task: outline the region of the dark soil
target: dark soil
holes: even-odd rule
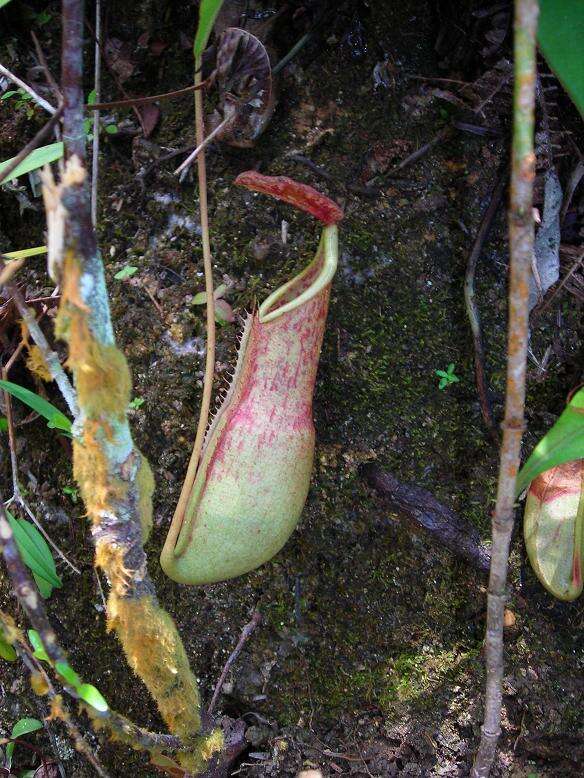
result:
[[[194,142],[192,100],[164,102],[160,124],[149,141],[122,133],[137,124],[132,113],[115,112],[119,135],[104,135],[100,165],[99,231],[118,339],[133,369],[134,397],[145,400],[131,415],[137,443],[148,457],[156,475],[155,531],[149,544],[150,568],[161,602],[176,619],[206,700],[254,607],[264,618],[230,676],[219,705],[230,716],[246,716],[250,746],[237,776],[295,776],[301,768],[319,767],[325,776],[466,776],[478,741],[484,685],[483,641],[486,593],[484,576],[403,524],[359,477],[359,464],[373,459],[400,478],[425,488],[476,526],[487,540],[496,482],[497,454],[483,425],[474,381],[472,342],[464,310],[463,283],[467,256],[505,152],[506,140],[456,132],[395,179],[381,174],[437,134],[458,110],[411,76],[476,77],[447,67],[435,47],[442,19],[430,2],[342,4],[317,45],[307,45],[280,79],[278,110],[265,134],[251,150],[214,146],[207,156],[215,279],[230,284],[227,300],[240,315],[306,264],[319,239],[315,222],[285,206],[234,188],[237,173],[258,166],[265,173],[290,175],[328,193],[346,208],[341,228],[341,262],[334,285],[315,399],[317,446],[313,483],[301,524],[281,553],[254,574],[201,589],[178,585],[163,576],[158,557],[194,439],[204,359],[204,309],[191,303],[203,286],[196,183],[173,176],[176,159],[156,166],[146,177],[139,174],[167,150]],[[583,695],[582,603],[559,604],[540,587],[527,565],[519,531],[512,549],[504,701],[504,728],[495,776],[573,776],[582,775]],[[40,420],[23,424],[26,414],[17,408],[20,477],[31,504],[53,538],[82,570],[81,578],[59,565],[64,585],[48,601],[51,617],[75,668],[100,689],[110,704],[144,726],[163,729],[147,692],[128,669],[115,638],[107,633],[82,506],[62,490],[73,486],[69,450]],[[178,35],[192,36],[197,12],[187,3],[156,5],[144,2],[137,8],[108,3],[109,32],[135,48],[136,69],[125,85],[130,94],[158,93],[190,82],[192,57]],[[550,343],[553,357],[543,372],[530,360],[526,452],[549,426],[582,373],[581,307],[570,296],[560,298],[562,328],[557,327],[557,309],[539,318],[532,331],[531,348],[539,361]],[[500,213],[481,259],[476,286],[487,346],[487,369],[496,419],[501,420],[504,394],[507,250],[504,212]],[[21,182],[35,209],[22,210],[14,192],[1,191],[0,249],[9,250],[43,243],[43,212],[24,178]],[[0,661],[0,737],[22,716],[39,716],[39,704],[20,665]],[[8,101],[0,104],[0,159],[13,156],[44,120],[38,109],[31,120]],[[143,757],[91,734],[87,735],[111,776],[156,775]],[[0,40],[0,61],[24,76],[32,61],[27,35],[17,25]],[[239,324],[219,329],[217,389],[224,387],[236,354]],[[52,727],[66,776],[92,776],[57,722]],[[39,257],[20,275],[29,297],[52,292]],[[49,5],[55,16],[39,32],[58,71],[58,5]],[[135,47],[144,30],[169,45],[158,57]],[[0,605],[26,627],[5,579],[0,577]],[[459,382],[439,391],[436,371],[454,363]],[[334,176],[328,183],[290,157],[306,156]],[[387,55],[388,85],[374,86],[373,70]],[[12,491],[7,453],[0,463],[4,498]],[[279,29],[275,42],[284,53],[298,33]],[[34,387],[34,380],[18,362],[11,379]],[[377,175],[375,197],[347,190],[347,184],[364,188]],[[139,268],[129,281],[113,279],[126,264]],[[17,748],[16,767],[31,766],[30,752]],[[103,94],[112,100],[121,96],[106,74]],[[28,737],[49,755],[52,745],[41,735]],[[288,243],[281,244],[282,220],[288,221]],[[49,397],[60,403],[52,386],[45,387]]]

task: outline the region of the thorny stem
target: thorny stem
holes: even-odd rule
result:
[[[211,400],[215,363],[215,315],[214,294],[208,216],[206,164],[204,150],[197,158],[201,226],[206,296],[207,344],[203,393],[195,441],[185,478],[169,531],[169,541],[174,545],[178,537],[194,482],[207,427]],[[196,90],[195,95],[195,114],[197,147],[204,143],[205,135],[202,90]],[[195,85],[202,83],[202,60],[199,56],[195,61]]]
[[[487,678],[486,682],[485,711],[480,744],[471,773],[471,778],[488,778],[495,757],[501,729],[503,662],[503,622],[509,549],[512,531],[516,476],[519,467],[524,418],[526,363],[528,339],[528,312],[529,276],[534,247],[534,227],[532,215],[533,182],[535,173],[534,136],[534,115],[536,72],[536,36],[538,13],[538,0],[515,0],[514,49],[515,70],[510,204],[509,209],[510,274],[509,285],[509,318],[506,403],[496,505],[492,523],[492,551],[487,608],[487,625],[485,641]]]

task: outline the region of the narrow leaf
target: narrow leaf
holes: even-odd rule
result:
[[[201,0],[199,10],[199,22],[194,43],[194,54],[196,58],[200,57],[205,49],[215,21],[224,0]]]
[[[103,712],[107,711],[109,707],[105,699],[95,686],[85,683],[77,687],[77,693],[81,699],[82,699],[97,710]]]
[[[4,258],[7,258],[11,260],[22,259],[42,254],[46,254],[48,250],[46,245],[37,247],[9,252],[4,254]]]
[[[584,458],[584,389],[580,389],[573,397],[554,425],[540,441],[518,474],[516,489],[516,496],[520,495],[538,475],[560,464]]]
[[[54,428],[69,434],[71,433],[71,422],[61,411],[49,402],[35,393],[17,384],[4,380],[0,380],[0,388],[6,391],[10,394],[23,402],[46,419],[50,428]]]
[[[14,158],[12,158],[0,163],[0,184],[4,184],[34,170],[56,161],[62,157],[64,152],[64,147],[62,142],[57,142],[33,150],[11,173],[5,182],[2,178],[2,173],[12,162]]]
[[[23,519],[16,519],[7,511],[7,517],[13,532],[16,543],[24,564],[31,570],[37,582],[42,581],[42,589],[41,593],[43,597],[49,596],[53,588],[60,588],[62,584],[61,580],[56,573],[55,563],[48,545],[38,530],[29,522]]]
[[[76,688],[80,687],[82,683],[80,677],[67,662],[57,662],[55,665],[55,669],[58,674],[63,677],[67,684]]]
[[[27,634],[28,634],[29,640],[34,650],[33,654],[37,659],[48,662],[49,658],[45,650],[41,639],[39,634],[36,630],[30,629]]]
[[[0,0],[0,9],[7,5],[10,1],[11,0]]]

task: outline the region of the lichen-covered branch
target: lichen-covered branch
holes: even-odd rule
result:
[[[0,494],[0,553],[4,560],[14,593],[33,628],[38,632],[47,655],[52,665],[62,662],[68,664],[67,655],[60,645],[48,618],[43,600],[35,583],[21,559],[11,527],[7,519],[3,500]],[[95,727],[109,730],[117,739],[126,743],[136,750],[147,750],[154,753],[164,750],[175,752],[190,752],[193,745],[184,743],[176,736],[151,732],[134,724],[124,716],[110,709],[104,712],[99,712],[87,706],[87,713],[92,719]],[[20,634],[17,630],[14,635],[15,639],[19,639]]]
[[[79,0],[63,0],[63,52],[64,138],[67,163],[61,185],[45,180],[61,204],[65,222],[62,249],[54,264],[60,277],[62,292],[56,324],[56,334],[67,342],[69,351],[68,365],[73,374],[79,410],[73,425],[73,469],[91,524],[96,553],[95,562],[105,573],[112,587],[108,601],[108,626],[118,634],[129,664],[149,689],[170,732],[191,748],[180,755],[183,766],[194,773],[202,769],[212,754],[221,748],[222,738],[218,731],[203,737],[197,684],[173,620],[159,605],[148,572],[143,545],[151,529],[153,478],[147,460],[134,445],[127,417],[132,382],[127,362],[115,343],[103,268],[91,220],[89,191],[84,165],[85,143],[78,140],[83,128],[83,105],[81,88],[83,3]]]
[[[519,468],[524,418],[526,364],[528,337],[528,304],[530,271],[534,248],[534,227],[532,213],[533,183],[535,172],[535,159],[533,146],[536,73],[536,36],[538,13],[538,0],[515,0],[514,49],[515,67],[511,185],[509,215],[510,268],[506,405],[503,429],[497,497],[492,523],[492,550],[487,609],[487,625],[485,642],[487,675],[484,720],[480,745],[471,774],[472,778],[487,778],[496,755],[501,719],[503,666],[503,622],[509,549],[512,531],[516,476]]]

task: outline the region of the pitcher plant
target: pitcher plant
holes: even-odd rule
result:
[[[226,396],[207,431],[194,482],[182,488],[190,490],[185,511],[177,508],[161,556],[161,565],[169,577],[181,583],[207,584],[244,574],[269,560],[283,547],[299,521],[307,497],[313,463],[315,435],[312,413],[313,393],[327,313],[331,283],[337,267],[338,251],[337,223],[343,215],[339,206],[310,187],[283,177],[271,177],[248,171],[237,178],[236,184],[274,196],[312,214],[325,224],[315,257],[306,269],[272,293],[246,320],[240,345],[234,376]]]

